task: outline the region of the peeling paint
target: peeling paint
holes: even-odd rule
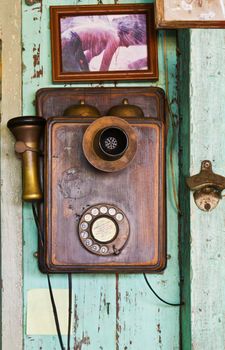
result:
[[[121,331],[121,327],[119,318],[120,310],[120,304],[121,296],[119,290],[119,275],[120,274],[116,273],[116,350],[119,350],[119,339]]]
[[[43,76],[43,67],[39,70],[34,72],[34,76],[33,74],[32,79],[35,78],[39,78]]]
[[[37,48],[35,43],[34,45],[33,50],[34,55],[33,53],[33,64],[34,68],[38,65],[40,65],[40,43]]]
[[[157,326],[157,331],[159,334],[159,338],[158,339],[160,345],[162,343],[161,334],[161,330],[160,323],[158,323]]]
[[[111,303],[107,302],[107,315],[109,315],[110,304]]]
[[[79,321],[78,312],[77,297],[75,293],[74,308],[74,327],[75,335],[78,328],[79,323],[78,323]]]
[[[90,345],[90,338],[87,336],[85,336],[83,335],[82,339],[74,345],[74,350],[82,350],[82,346],[85,345]]]
[[[33,44],[33,49],[32,47],[33,54],[32,59],[33,57],[33,68],[34,68],[32,77],[31,77],[32,79],[37,78],[39,78],[43,76],[43,66],[40,65],[40,53],[41,49],[40,48],[40,43],[39,45]]]

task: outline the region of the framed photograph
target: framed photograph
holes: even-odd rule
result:
[[[51,33],[52,67],[53,82],[82,82],[131,80],[157,80],[158,76],[157,38],[154,26],[154,4],[108,5],[100,5],[74,6],[50,6]]]
[[[225,0],[156,0],[155,7],[155,14],[156,24],[157,28],[224,28],[225,24]]]

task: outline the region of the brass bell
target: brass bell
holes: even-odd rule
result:
[[[122,104],[121,104],[111,107],[107,113],[108,116],[125,117],[132,117],[143,118],[144,116],[144,114],[141,108],[135,105],[133,105],[129,104],[128,99],[124,98],[126,99],[123,99]]]
[[[83,117],[100,117],[101,115],[98,109],[94,106],[87,104],[86,104],[84,100],[80,100],[79,104],[72,105],[70,106],[65,110],[63,114],[64,116]]]
[[[39,168],[38,164],[39,152],[40,154],[39,145],[40,138],[46,122],[44,118],[38,117],[17,117],[9,120],[7,126],[10,130],[16,139],[15,148],[16,153],[21,155],[22,161],[22,165],[23,187],[22,197],[24,201],[33,202],[42,200],[43,197],[40,184]]]

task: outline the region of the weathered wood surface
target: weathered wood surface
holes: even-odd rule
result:
[[[71,121],[71,117],[55,119],[49,125],[47,150],[50,156],[45,170],[46,176],[45,181],[46,189],[45,198],[48,204],[46,212],[46,260],[47,268],[53,271],[79,271],[86,272],[101,271],[142,272],[161,271],[165,266],[165,223],[164,158],[163,126],[159,123],[154,123],[148,119],[142,120],[134,118],[129,120],[138,138],[137,154],[131,164],[123,171],[106,173],[97,170],[87,162],[82,150],[82,139],[88,123],[79,119]],[[99,256],[95,254],[91,254],[81,245],[78,234],[78,224],[83,211],[99,203],[103,203],[115,205],[121,209],[128,218],[130,235],[126,246],[119,255]],[[123,236],[126,229],[123,225],[117,236]],[[52,191],[46,188],[52,184]],[[80,190],[75,190],[74,186]],[[116,240],[112,244],[116,244]]]
[[[201,212],[195,205],[191,195],[191,307],[192,329],[192,350],[199,350],[224,349],[225,345],[225,268],[225,200],[221,201],[216,209],[210,213]],[[224,116],[225,110],[225,101],[224,97],[225,91],[224,83],[225,79],[225,30],[192,30],[191,35],[191,49],[190,66],[190,167],[191,174],[199,173],[201,160],[208,159],[212,161],[215,172],[225,176],[225,144],[224,140],[225,128]]]
[[[73,339],[75,343],[74,349],[109,350],[130,350],[157,349],[171,350],[179,349],[179,309],[162,304],[150,291],[144,281],[142,275],[118,275],[112,274],[96,275],[92,274],[84,275],[74,275],[73,282],[75,303],[74,304],[75,314]],[[24,114],[35,114],[33,104],[36,90],[42,87],[52,86],[51,79],[51,67],[49,33],[49,5],[70,4],[75,4],[75,1],[43,0],[42,4],[37,4],[32,7],[23,5],[23,35],[24,51],[23,55],[24,73],[23,97]],[[177,209],[175,204],[172,183],[171,167],[168,160],[167,171],[167,179],[168,197],[167,201],[168,219],[168,263],[165,272],[159,275],[149,275],[148,277],[153,286],[160,295],[168,300],[176,303],[179,299],[178,235]],[[165,89],[168,85],[169,98],[174,115],[175,125],[173,129],[171,120],[168,135],[167,160],[173,153],[173,159],[176,187],[178,170],[177,161],[177,106],[176,67],[176,35],[172,32],[166,34],[162,32],[159,35],[159,56],[160,78],[157,85]],[[33,254],[37,248],[36,234],[30,207],[26,205],[24,211],[24,290],[25,316],[27,309],[27,290],[34,288],[47,288],[46,277],[37,270],[37,261]],[[59,349],[56,336],[26,336],[25,329],[24,349]],[[53,276],[53,288],[67,288],[67,276]],[[134,86],[148,86],[148,83],[133,83]],[[164,68],[168,66],[168,75]],[[127,86],[121,82],[120,86]]]
[[[2,42],[2,84],[1,123],[1,225],[1,280],[2,332],[2,336],[1,349],[22,349],[22,215],[21,192],[21,167],[20,163],[14,156],[13,144],[14,144],[13,138],[6,126],[7,120],[14,116],[20,115],[21,111],[21,1],[17,0],[2,0],[0,4],[0,39]]]
[[[179,56],[178,61],[179,77],[178,81],[179,103],[180,118],[179,143],[179,187],[180,209],[179,237],[180,243],[180,265],[181,281],[182,299],[185,303],[181,310],[181,350],[191,350],[191,317],[190,294],[190,273],[191,275],[190,266],[190,191],[186,184],[186,177],[189,176],[190,160],[189,150],[190,144],[189,136],[190,134],[190,122],[189,117],[190,113],[189,98],[190,83],[188,78],[189,76],[190,42],[190,30],[183,30],[178,32],[178,44]]]

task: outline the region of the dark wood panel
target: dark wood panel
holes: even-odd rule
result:
[[[76,122],[69,120],[61,120],[57,118],[50,123],[48,137],[48,152],[49,156],[47,165],[48,183],[46,191],[46,199],[48,215],[47,227],[46,255],[48,267],[54,270],[83,270],[84,266],[86,270],[90,271],[98,267],[107,270],[117,270],[117,266],[125,270],[159,269],[163,267],[165,263],[164,198],[163,188],[158,186],[164,171],[162,162],[163,146],[162,136],[163,132],[161,123],[146,123],[136,124],[134,127],[138,135],[138,150],[134,160],[126,169],[118,173],[105,173],[97,170],[89,164],[83,154],[82,147],[83,135],[88,123]],[[97,256],[87,251],[81,244],[78,234],[78,227],[79,219],[85,209],[99,203],[105,203],[114,204],[123,210],[130,222],[130,237],[126,246],[119,256]]]
[[[65,109],[74,104],[78,104],[80,100],[85,100],[85,102],[98,108],[102,116],[107,115],[108,110],[113,106],[121,104],[123,99],[127,98],[130,104],[139,106],[143,111],[145,117],[163,120],[164,118],[164,93],[162,89],[158,88],[137,88],[107,88],[51,88],[41,89],[37,92],[36,99],[36,103],[37,115],[47,118],[51,116],[62,116]]]

